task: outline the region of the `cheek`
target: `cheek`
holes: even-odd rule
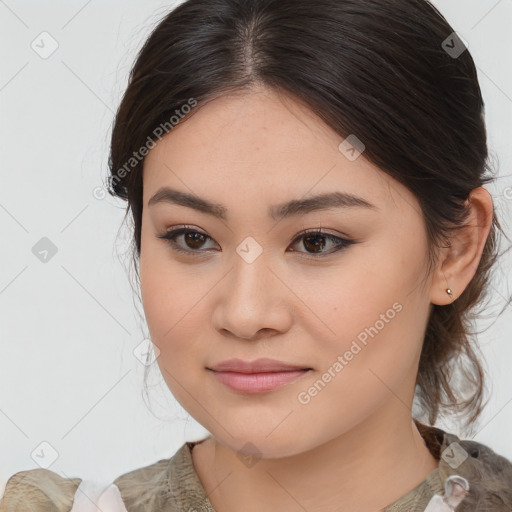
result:
[[[153,269],[145,271],[144,276],[141,271],[141,289],[142,299],[146,320],[153,340],[159,347],[161,351],[165,351],[168,345],[173,344],[175,349],[180,349],[180,344],[193,347],[194,333],[197,338],[198,326],[204,323],[197,317],[201,315],[201,303],[200,305],[201,292],[194,287],[194,291],[186,284],[186,280],[175,275],[163,274]]]
[[[143,273],[141,263],[141,289],[145,315],[151,339],[158,348],[159,352],[157,363],[162,376],[175,399],[187,410],[190,406],[190,397],[186,390],[192,392],[195,388],[191,381],[197,374],[202,355],[200,345],[194,340],[198,339],[198,326],[204,324],[198,316],[205,313],[200,311],[201,305],[198,298],[187,287],[185,281],[180,281],[179,276],[170,274],[167,270],[163,276],[157,265],[146,265]]]
[[[196,368],[201,352],[199,331],[205,328],[205,320],[207,313],[204,298],[208,291],[208,281],[204,279],[195,279],[184,266],[171,261],[168,251],[163,243],[163,248],[148,243],[141,251],[140,270],[141,295],[145,316],[152,341],[161,350],[157,361],[167,382],[174,393],[176,385],[169,377],[169,373],[177,376],[186,374],[193,375],[192,368],[195,362]]]
[[[171,262],[171,249],[167,247],[165,241],[157,239],[151,229],[143,227],[141,241],[140,272],[140,280],[142,301],[147,322],[154,340],[163,343],[167,337],[171,336],[179,319],[184,316],[188,301],[187,297],[194,291],[185,282],[184,273],[179,271],[179,267]]]
[[[408,373],[419,355],[428,311],[428,302],[418,284],[421,278],[423,256],[421,244],[414,248],[397,245],[391,241],[366,248],[354,261],[347,259],[345,266],[331,272],[329,279],[322,280],[321,294],[312,287],[306,296],[305,292],[312,283],[303,283],[303,300],[318,316],[311,320],[310,328],[325,333],[315,339],[323,355],[322,360],[326,367],[331,367],[340,355],[344,358],[343,367],[350,369],[351,378],[363,386],[370,385],[378,380],[370,369],[391,383]]]

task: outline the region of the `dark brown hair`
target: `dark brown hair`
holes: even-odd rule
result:
[[[208,101],[227,93],[250,91],[252,85],[261,84],[305,104],[343,139],[353,133],[365,144],[364,157],[413,192],[421,205],[429,247],[427,277],[436,261],[437,249],[449,243],[450,235],[466,222],[468,211],[464,203],[473,189],[491,182],[484,117],[484,106],[473,58],[454,36],[454,30],[432,4],[422,0],[187,0],[162,18],[143,46],[129,75],[129,83],[115,118],[111,140],[109,194],[128,200],[126,215],[131,211],[133,223],[133,257],[136,269],[140,254],[143,180],[142,175],[143,158],[135,161],[133,154],[147,144],[152,134],[192,99],[199,105],[182,122]],[[497,257],[498,233],[501,228],[494,212],[492,224],[475,276],[457,300],[442,306],[432,304],[420,361],[416,391],[418,412],[433,425],[443,409],[465,414],[470,425],[483,410],[484,372],[478,347],[473,344],[471,327],[476,315],[475,307],[483,301],[489,291],[489,272]],[[456,385],[451,381],[456,369],[464,379]]]

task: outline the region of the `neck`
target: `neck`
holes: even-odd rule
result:
[[[335,510],[343,512],[373,512],[389,505],[416,487],[438,466],[438,462],[428,450],[407,409],[400,402],[398,407],[392,407],[377,413],[352,429],[310,450],[289,457],[274,459],[261,459],[249,467],[240,460],[236,452],[221,444],[211,437],[195,447],[192,453],[195,468],[211,503],[217,512],[230,512],[242,509],[248,512],[257,512],[264,510],[323,512]]]

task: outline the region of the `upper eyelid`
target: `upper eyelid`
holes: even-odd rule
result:
[[[340,233],[335,234],[327,230],[322,226],[318,226],[320,227],[307,228],[300,231],[291,239],[291,242],[295,241],[298,238],[305,235],[310,233],[314,234],[317,233],[342,239],[349,239],[350,237],[344,234]],[[178,225],[171,228],[165,229],[164,235],[171,234],[181,230],[185,231],[190,231],[199,233],[207,237],[212,240],[216,240],[207,233],[207,232],[195,226],[187,225]]]

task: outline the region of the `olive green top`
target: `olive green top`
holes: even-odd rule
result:
[[[458,475],[467,479],[470,487],[469,493],[457,508],[457,512],[479,511],[512,512],[512,463],[505,458],[496,454],[489,448],[477,442],[466,440],[462,441],[456,436],[437,428],[424,425],[416,421],[417,426],[428,448],[439,463],[438,467],[428,475],[426,479],[415,488],[393,503],[381,510],[385,512],[424,512],[433,495],[444,495],[444,482],[450,475]],[[193,465],[191,451],[200,441],[184,443],[172,458],[161,460],[151,465],[128,472],[113,480],[119,489],[128,512],[186,512],[194,510],[198,512],[216,512],[208,498]]]
[[[415,422],[428,448],[439,463],[437,468],[429,474],[425,480],[396,501],[384,508],[381,512],[433,512],[454,510],[443,503],[441,497],[445,495],[445,484],[448,477],[456,474],[469,485],[469,492],[456,508],[456,512],[512,512],[512,463],[486,446],[475,441],[463,440],[440,429]],[[173,456],[123,474],[115,479],[113,488],[117,487],[127,512],[216,512],[208,498],[193,465],[191,452],[196,444],[204,440],[184,443]],[[75,512],[76,508],[71,511],[74,496],[81,479],[77,478],[67,479],[48,469],[33,469],[16,473],[8,480],[3,498],[0,504],[0,512]],[[105,506],[101,512],[110,512]]]
[[[75,493],[82,479],[78,478],[67,479],[48,469],[36,468],[15,473],[8,480],[0,506],[0,512],[69,512],[72,507]]]

